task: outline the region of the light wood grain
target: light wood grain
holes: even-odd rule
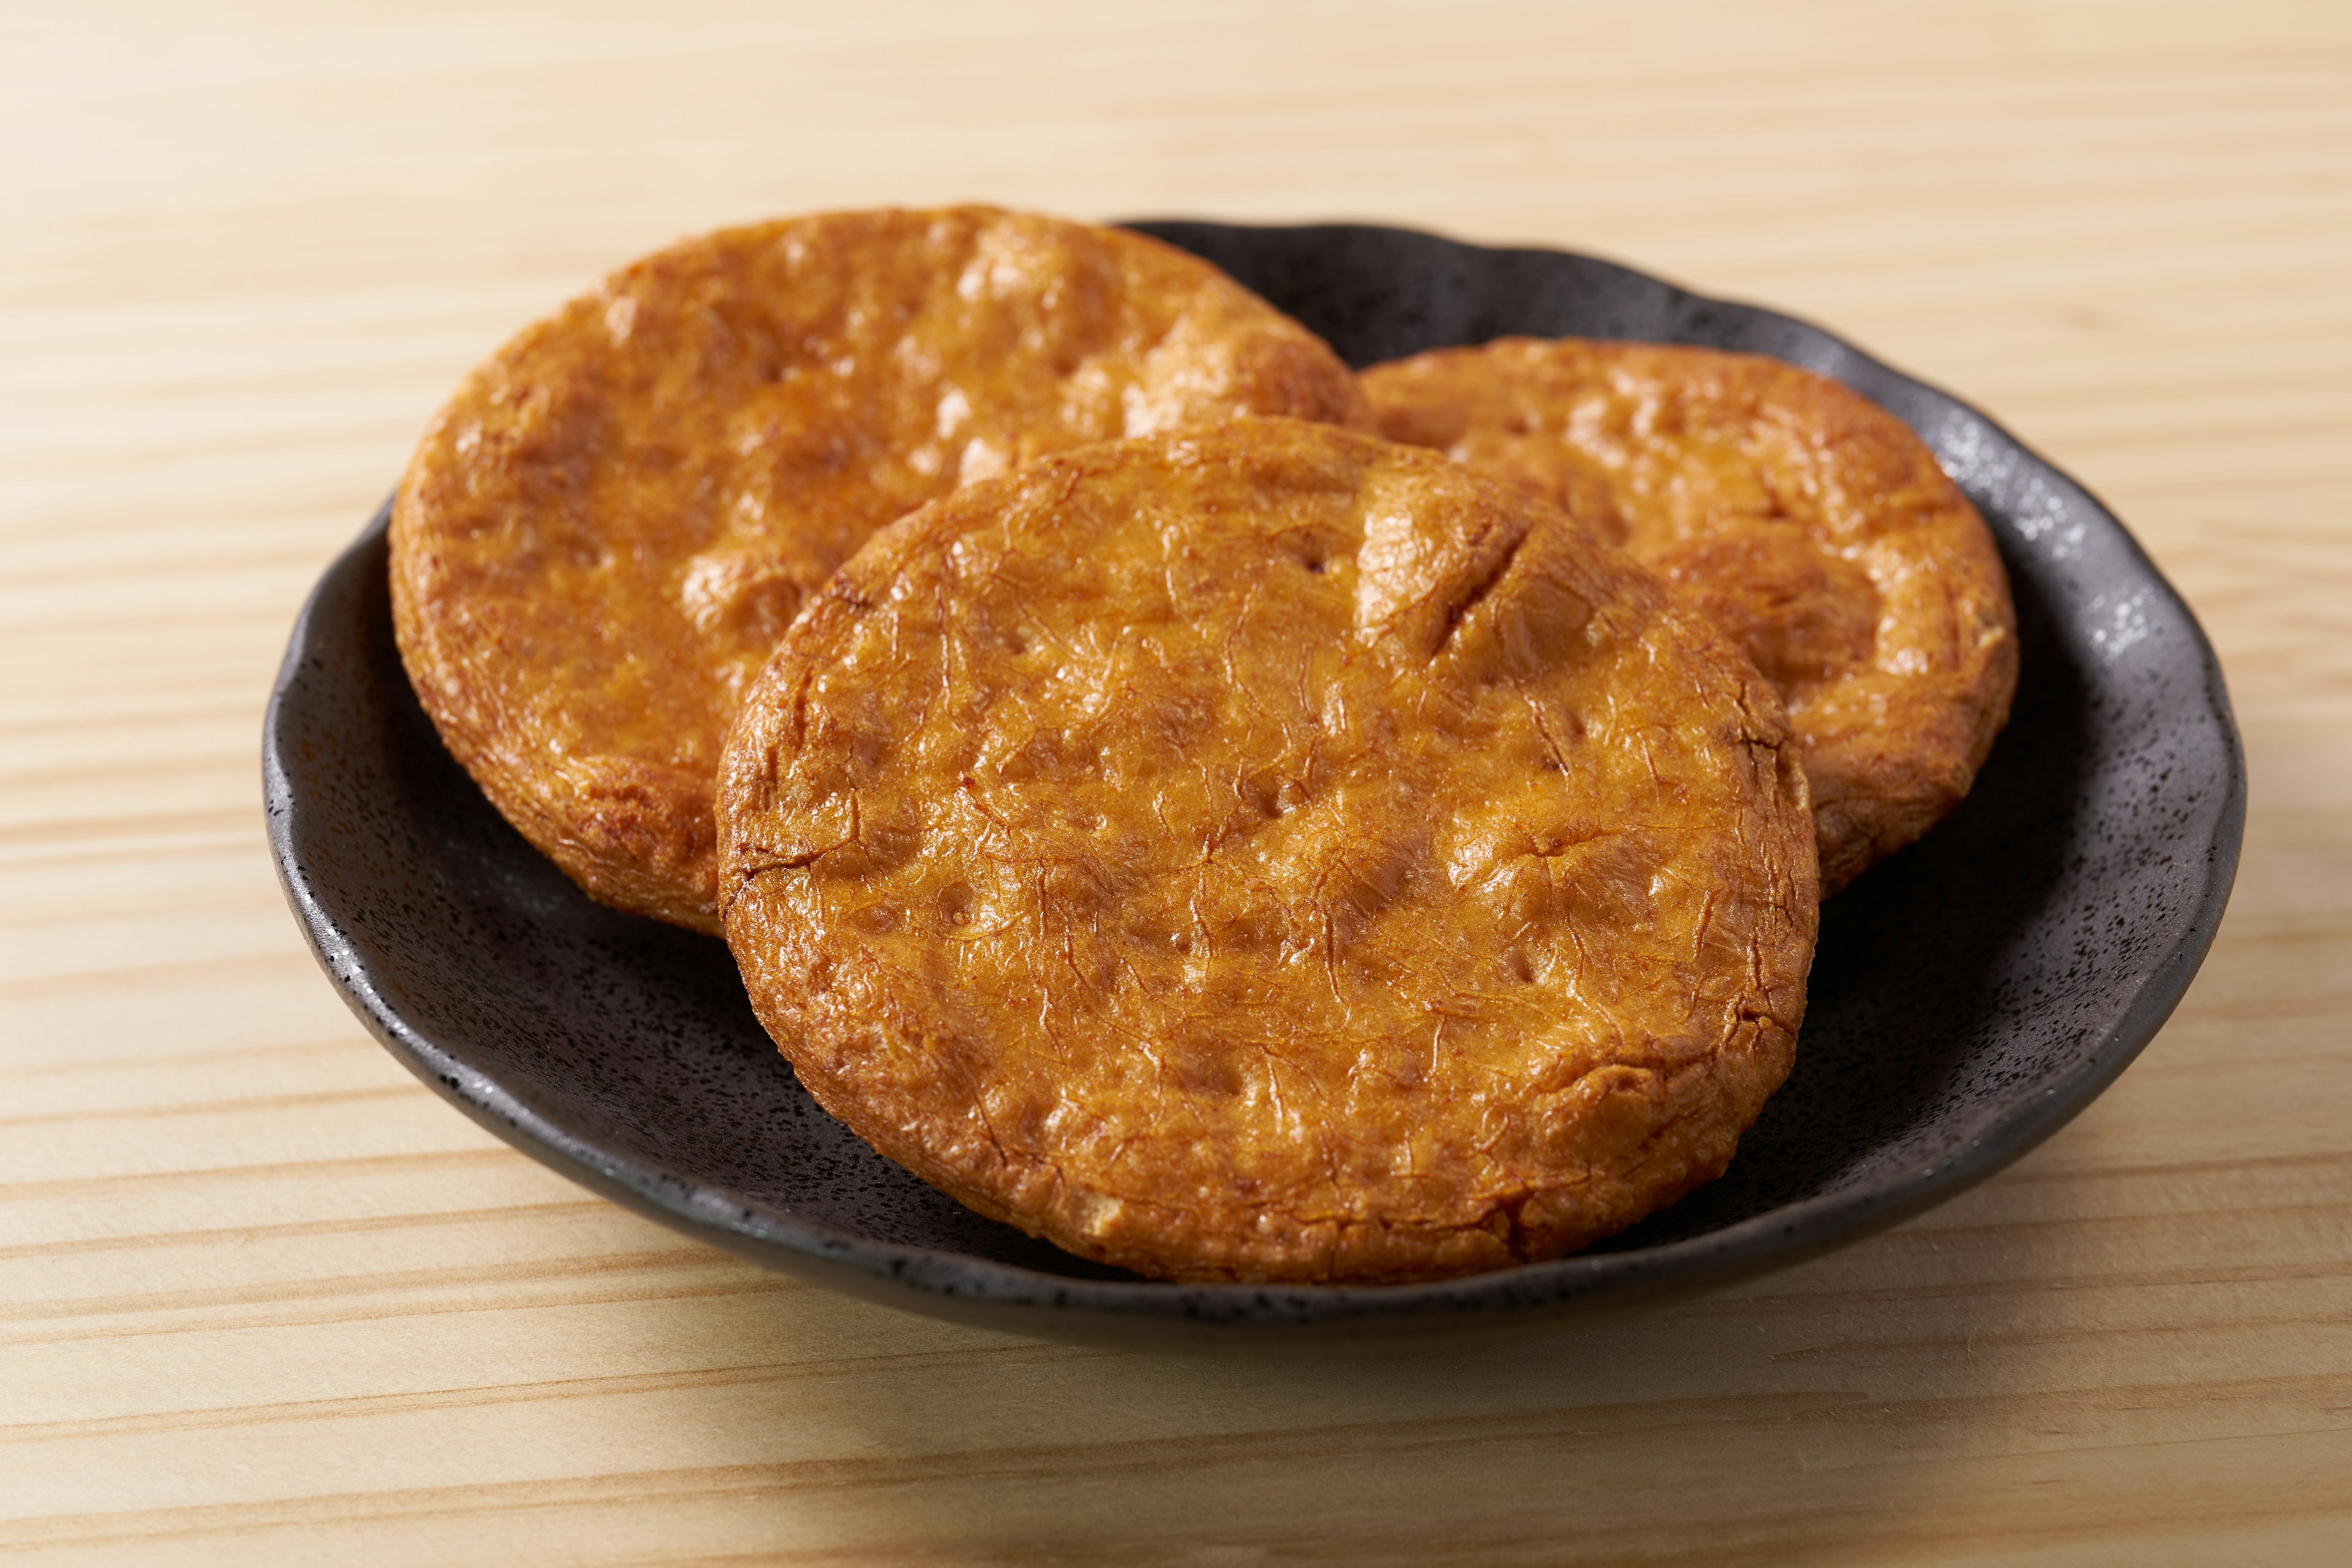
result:
[[[36,1563],[1005,1562],[2347,1563],[2352,1546],[2352,8],[2335,3],[1305,5],[535,7],[413,2],[391,6],[86,5],[0,9],[0,1556]],[[1360,216],[1604,251],[1714,291],[1809,313],[1987,407],[2110,500],[2198,608],[2223,654],[2252,759],[2253,808],[2235,902],[2196,988],[2144,1058],[2072,1128],[1996,1182],[1882,1238],[1728,1292],[1522,1342],[1370,1361],[1265,1364],[1076,1350],[943,1327],[770,1277],[595,1201],[474,1130],[367,1041],[303,952],[263,849],[255,761],[260,701],[302,592],[385,492],[426,416],[471,360],[606,267],[685,232],[777,211],[974,196],[1085,216]]]

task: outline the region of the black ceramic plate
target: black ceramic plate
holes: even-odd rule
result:
[[[1759,309],[1705,300],[1615,265],[1555,251],[1489,249],[1370,226],[1267,228],[1162,221],[1135,226],[1210,258],[1328,338],[1352,364],[1510,333],[1643,339],[1769,353],[1843,380],[1910,422],[1988,518],[2009,565],[2021,627],[2022,677],[2013,716],[1969,800],[1935,831],[1826,905],[1797,1066],[1722,1179],[1601,1247],[1563,1260],[1430,1286],[1350,1288],[1176,1287],[1085,1263],[971,1213],[876,1154],[813,1104],[754,1019],[722,943],[593,905],[506,825],[443,749],[405,680],[390,630],[383,516],[327,573],[298,624],[266,718],[264,780],[272,845],[289,898],[320,959],[366,1026],[411,1068],[487,1128],[557,1169],[650,1216],[763,1263],[898,1306],[1044,1336],[1090,1339],[1213,1338],[1262,1343],[1507,1323],[1730,1280],[1853,1239],[1953,1195],[2035,1145],[2077,1112],[2128,1063],[2171,1012],[2212,940],[2236,867],[2245,796],[2241,752],[2218,664],[2193,617],[2115,517],[1982,416],[1808,325]]]

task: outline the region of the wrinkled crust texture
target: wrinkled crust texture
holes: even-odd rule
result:
[[[739,699],[806,595],[876,529],[926,500],[1048,451],[1252,412],[1366,423],[1369,416],[1344,367],[1320,341],[1208,265],[1141,236],[975,207],[817,216],[711,234],[641,260],[514,339],[469,377],[430,427],[404,479],[392,523],[393,587],[398,640],[414,684],[449,747],[510,821],[597,899],[625,909],[715,931],[716,858],[710,801],[719,754]]]
[[[1965,795],[2008,714],[2017,676],[2017,637],[2005,572],[1983,521],[1906,424],[1840,384],[1768,358],[1693,348],[1569,340],[1504,339],[1478,348],[1442,350],[1370,369],[1360,377],[1389,437],[1438,449],[1571,510],[1668,579],[1709,619],[1731,634],[1784,699],[1810,779],[1825,895],[1925,832]]]
[[[1091,1258],[1177,1279],[1384,1282],[1447,1277],[1558,1256],[1620,1228],[1717,1174],[1790,1064],[1815,929],[1816,868],[1804,780],[1777,700],[1743,658],[1646,573],[1542,503],[1434,455],[1292,420],[1245,420],[1201,435],[1117,443],[1055,458],[932,504],[877,537],[815,599],[746,702],[720,780],[726,930],[760,1015],[813,1095],[877,1148],[973,1207]]]

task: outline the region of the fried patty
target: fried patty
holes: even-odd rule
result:
[[[878,1150],[970,1205],[1084,1256],[1165,1279],[1372,1282],[1441,1278],[1557,1256],[1613,1232],[1716,1175],[1790,1065],[1814,935],[1818,886],[1805,781],[1777,698],[1744,658],[1654,577],[1544,503],[1436,455],[1296,420],[1246,419],[1212,431],[1091,447],[959,490],[878,533],[817,595],[747,698],[720,778],[725,929],[759,1015],[814,1097]]]
[[[1966,795],[2008,714],[2018,671],[2014,616],[1998,550],[1980,518],[1905,423],[1840,384],[1771,359],[1684,347],[1571,340],[1505,339],[1479,347],[1436,351],[1370,369],[1360,377],[1390,437],[1435,448],[1569,508],[1625,546],[1736,639],[1784,699],[1810,780],[1825,895],[1925,832]]]
[[[516,827],[599,900],[688,926],[717,930],[711,789],[725,735],[741,695],[805,596],[877,528],[923,502],[1046,452],[1252,412],[1368,423],[1347,370],[1320,341],[1210,266],[1142,236],[968,206],[815,216],[716,233],[640,260],[517,337],[470,375],[431,426],[403,480],[391,531],[397,638],[415,687],[450,749]]]

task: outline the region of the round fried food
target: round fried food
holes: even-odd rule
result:
[[[1248,419],[1198,435],[1120,442],[1062,456],[938,501],[881,533],[816,597],[747,700],[720,778],[726,930],[759,1014],[816,1099],[878,1149],[973,1207],[1087,1257],[1171,1279],[1380,1281],[1444,1277],[1557,1256],[1620,1228],[1717,1173],[1790,1064],[1815,928],[1816,868],[1803,777],[1774,695],[1740,655],[1652,576],[1540,502],[1434,455],[1297,421]]]
[[[2008,714],[2018,669],[2013,611],[1998,551],[1983,521],[1904,422],[1839,384],[1772,359],[1685,347],[1570,340],[1505,339],[1476,348],[1442,350],[1370,369],[1360,377],[1390,437],[1437,448],[1570,509],[1660,573],[1738,641],[1785,700],[1810,779],[1824,896],[1928,829],[1965,795]]]
[[[1055,449],[1253,412],[1370,422],[1349,373],[1322,342],[1207,264],[1143,236],[968,206],[815,216],[712,234],[641,260],[514,339],[467,380],[430,428],[402,484],[392,526],[392,580],[398,640],[415,687],[449,748],[512,823],[593,896],[619,908],[716,931],[716,859],[710,801],[719,755],[738,701],[807,594],[877,527],[956,486]]]

